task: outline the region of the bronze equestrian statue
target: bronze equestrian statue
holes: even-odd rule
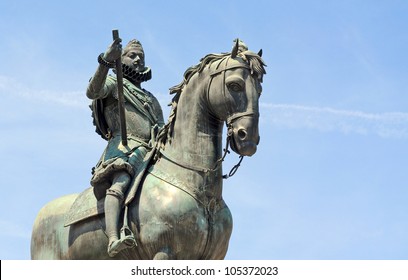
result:
[[[222,196],[222,161],[230,148],[241,156],[252,156],[256,151],[259,140],[258,124],[259,116],[259,99],[262,89],[261,85],[266,66],[261,57],[262,52],[254,53],[241,41],[237,39],[231,53],[210,54],[201,59],[200,63],[186,70],[183,81],[169,90],[173,94],[172,107],[168,122],[163,126],[160,107],[152,95],[139,86],[149,75],[149,69],[143,66],[135,70],[139,83],[132,80],[126,72],[127,68],[126,47],[121,55],[123,63],[123,104],[117,103],[121,90],[114,87],[119,84],[114,77],[106,75],[119,56],[120,40],[115,40],[104,54],[98,58],[100,63],[86,94],[93,99],[93,113],[97,130],[109,143],[95,169],[90,188],[79,194],[68,195],[49,202],[40,211],[34,224],[31,245],[31,259],[223,259],[226,254],[232,229],[232,216]],[[130,103],[138,103],[145,97],[141,92],[150,98],[142,115],[151,110],[150,116],[144,116],[142,128],[137,115],[138,106],[132,107]],[[117,113],[121,106],[126,118],[125,134],[119,130]],[[223,122],[227,125],[226,146],[223,153]],[[133,51],[141,53],[141,47],[134,45]],[[131,100],[127,95],[138,95],[142,95]],[[125,143],[123,135],[128,135]],[[118,226],[123,227],[118,234]],[[114,202],[109,204],[110,196]],[[136,134],[144,129],[143,134]]]

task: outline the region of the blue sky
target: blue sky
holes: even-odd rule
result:
[[[85,93],[87,83],[97,66],[96,58],[111,43],[111,29],[118,29],[125,43],[134,37],[142,41],[146,54],[146,62],[153,70],[153,79],[143,85],[159,98],[167,118],[168,89],[181,81],[184,71],[208,53],[229,51],[235,38],[240,37],[254,52],[262,48],[267,67],[260,104],[261,115],[260,126],[261,141],[256,155],[245,159],[237,174],[224,182],[224,197],[233,214],[234,228],[226,259],[408,259],[408,54],[408,1],[273,1],[114,1],[36,1],[15,0],[0,2],[0,95],[1,99],[0,122],[1,187],[0,222],[0,259],[29,259],[31,227],[38,211],[47,202],[62,195],[79,192],[88,187],[91,167],[95,164],[106,144],[94,131]],[[229,155],[224,167],[226,171],[234,164],[238,155]]]

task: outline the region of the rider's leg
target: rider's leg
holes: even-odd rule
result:
[[[111,249],[115,249],[114,242],[118,243],[119,241],[118,227],[120,215],[121,210],[124,199],[124,195],[128,187],[131,180],[130,176],[127,172],[123,171],[116,174],[113,179],[112,185],[107,191],[105,200],[104,205],[105,211],[105,215],[106,231],[109,239],[108,244],[108,253],[112,256],[116,254],[115,250],[112,251]]]

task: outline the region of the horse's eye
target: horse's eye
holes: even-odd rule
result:
[[[243,90],[243,89],[242,85],[237,82],[229,82],[227,86],[229,90],[235,92],[239,92]]]

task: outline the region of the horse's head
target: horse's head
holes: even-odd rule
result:
[[[259,99],[262,89],[261,85],[263,74],[265,74],[264,63],[261,57],[261,51],[257,54],[248,50],[242,42],[237,39],[231,54],[214,63],[210,66],[211,76],[208,89],[208,95],[209,107],[213,115],[218,119],[226,122],[228,129],[228,134],[232,150],[241,155],[246,156],[252,156],[256,151],[260,139],[258,127],[259,113]]]

